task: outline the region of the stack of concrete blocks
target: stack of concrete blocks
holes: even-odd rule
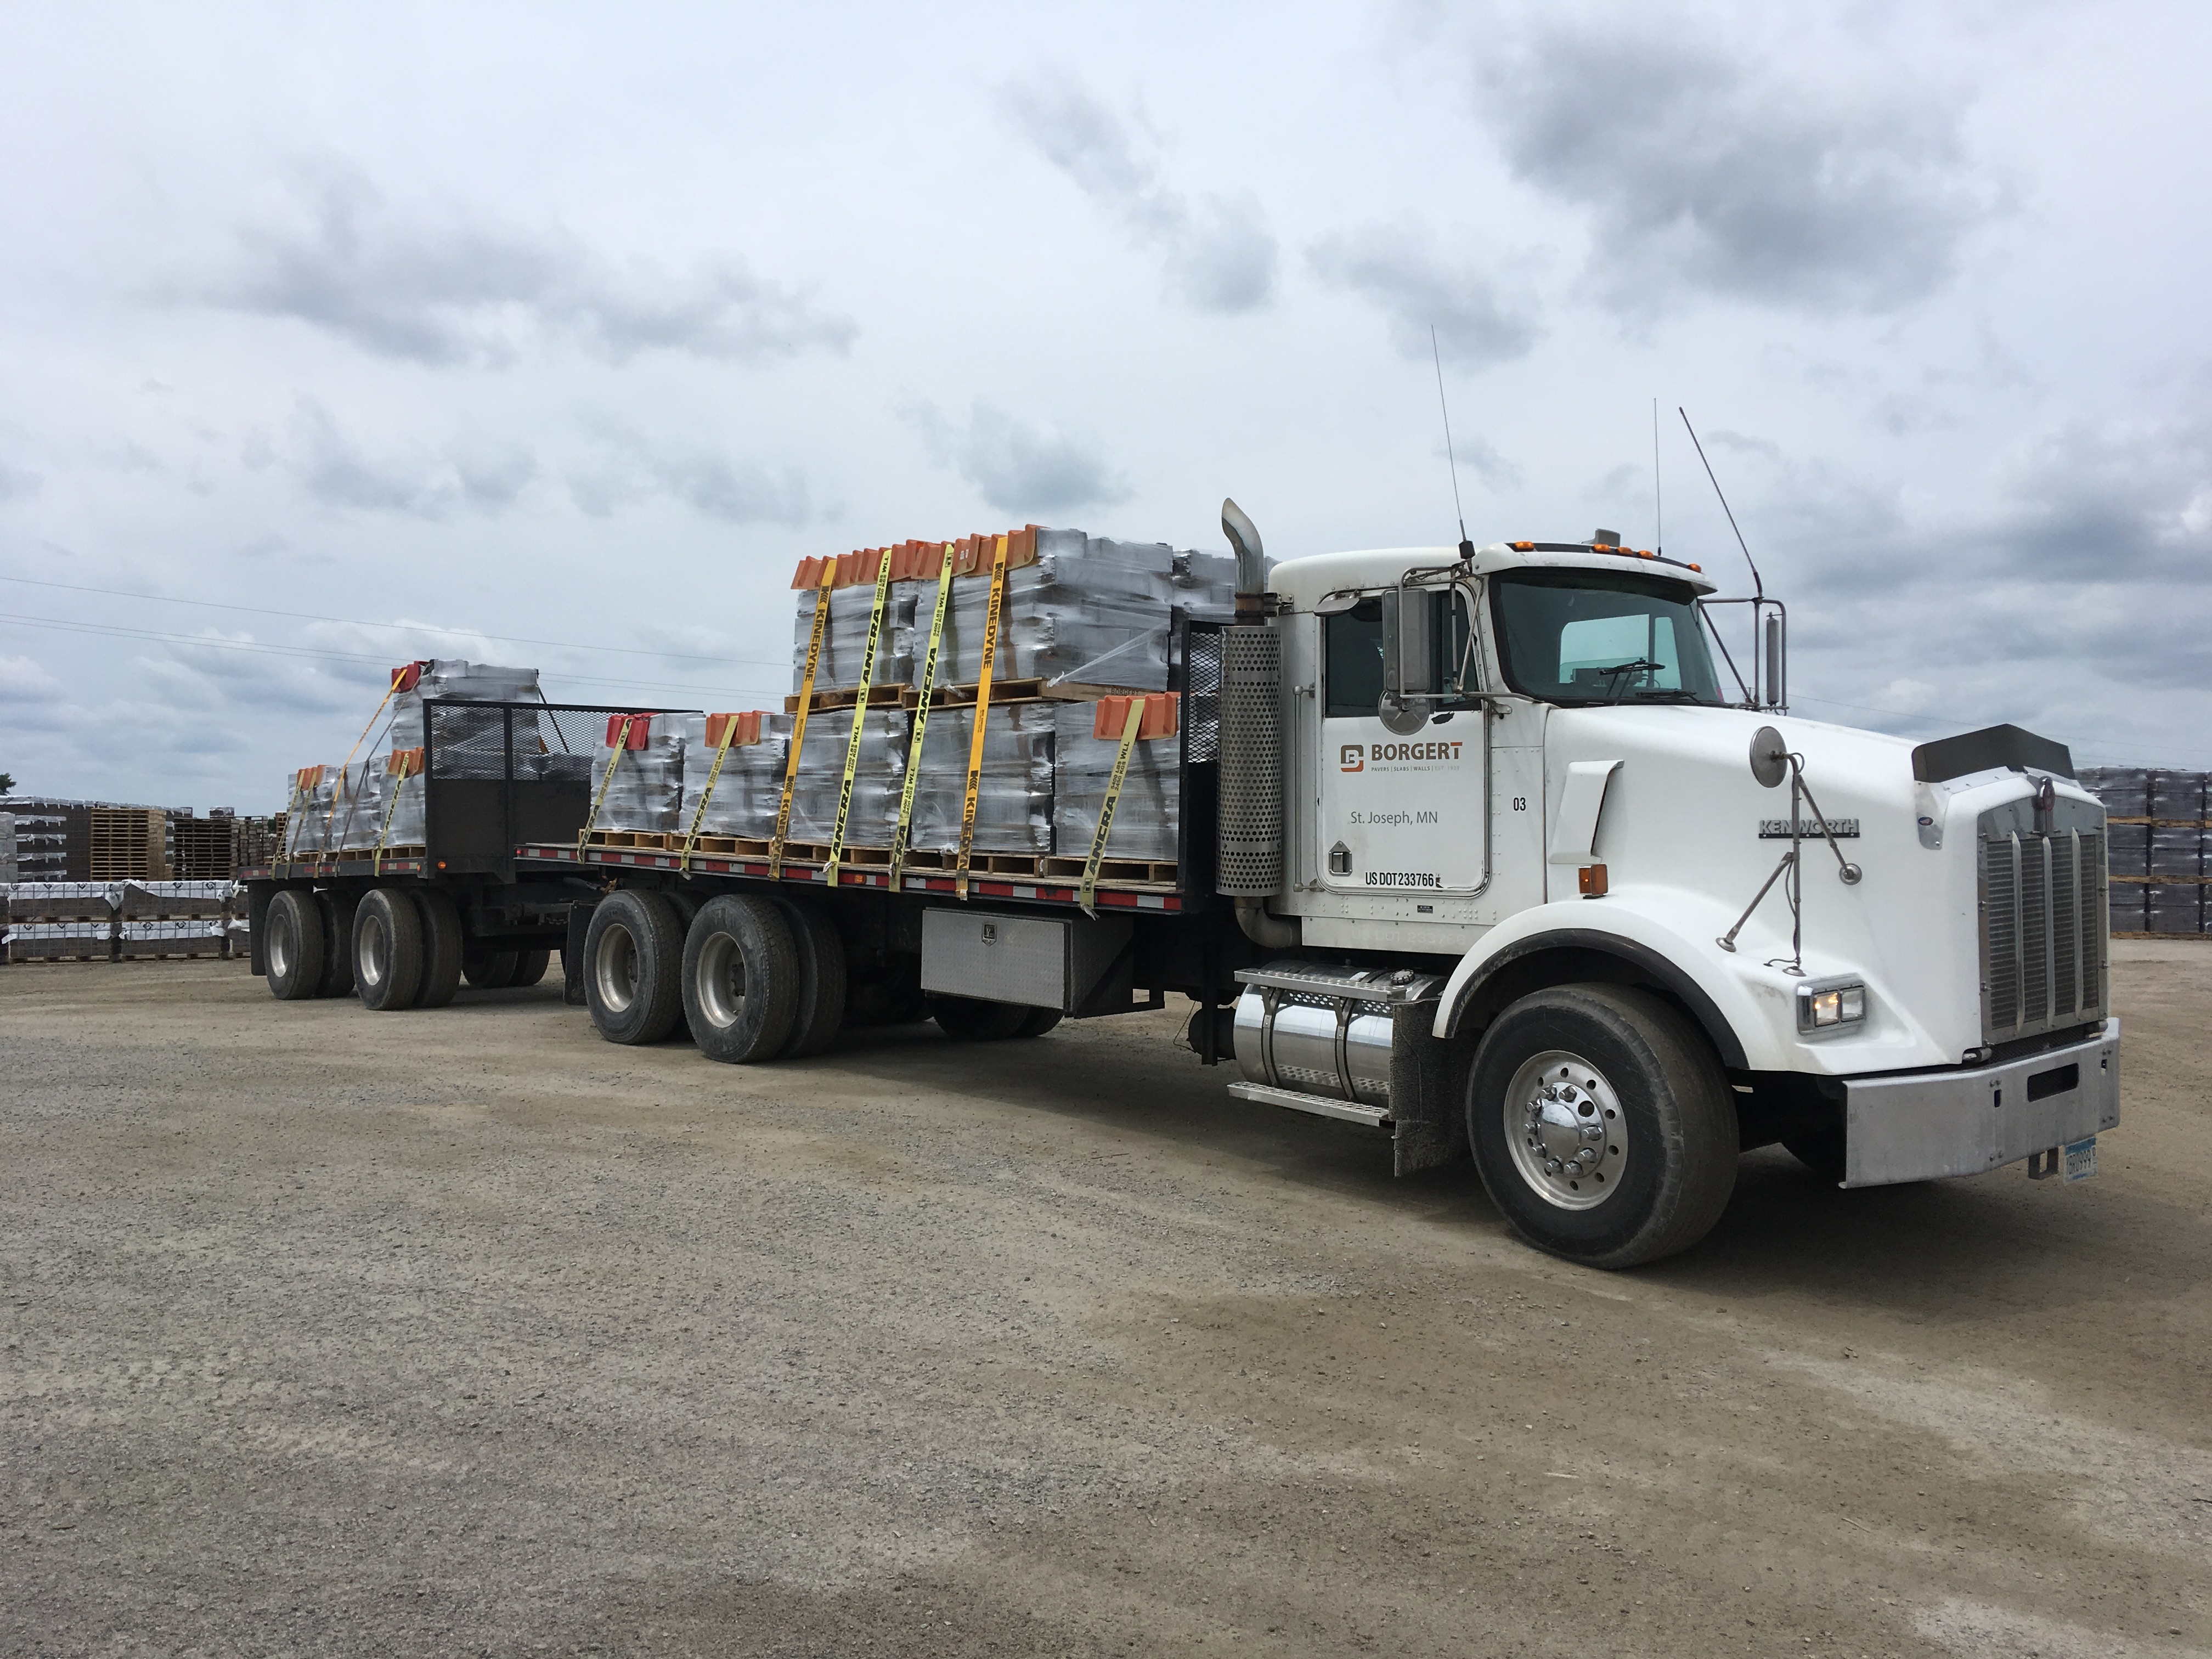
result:
[[[11,886],[17,878],[17,854],[15,814],[9,812],[0,812],[0,888]]]
[[[1069,702],[1053,705],[1055,718],[1053,816],[1054,845],[1062,857],[1086,857],[1091,848],[1119,747],[1121,726],[1109,720],[1100,730],[1101,704]],[[1176,737],[1170,733],[1141,739],[1134,744],[1103,854],[1106,859],[1167,863],[1176,860],[1181,749]]]
[[[2212,774],[2179,769],[2110,768],[2082,769],[2078,781],[2103,801],[2107,815],[2110,926],[2114,933],[2191,935],[2212,932]]]
[[[87,882],[17,882],[7,892],[7,955],[11,963],[50,960],[112,961],[115,956],[118,884]]]
[[[684,793],[676,829],[688,835],[696,824],[700,835],[766,840],[773,836],[787,761],[793,720],[789,714],[763,713],[753,716],[690,714],[681,716],[684,748]],[[732,739],[718,775],[714,773],[715,755],[723,737],[720,720],[744,720],[758,726],[758,740],[748,743]],[[714,778],[712,793],[706,793],[710,775]]]
[[[690,720],[704,720],[702,716],[662,714],[647,716],[611,715],[592,761],[591,784],[597,809],[591,827],[597,830],[666,833],[678,831],[684,788]]]
[[[123,960],[166,957],[220,957],[228,954],[229,915],[238,887],[230,880],[204,879],[122,883],[118,892],[118,957]]]
[[[1053,851],[1055,712],[1061,705],[1032,701],[992,708],[987,720],[972,846],[976,851],[1048,854]],[[915,850],[953,851],[958,847],[975,720],[973,708],[933,708],[927,727],[909,842]]]

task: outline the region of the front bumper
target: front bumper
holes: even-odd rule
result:
[[[1980,1173],[2114,1127],[2118,1120],[2118,1020],[2112,1018],[2096,1039],[1987,1067],[1846,1079],[1845,1188],[1856,1188]]]

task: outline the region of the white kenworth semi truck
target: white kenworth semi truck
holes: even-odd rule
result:
[[[1175,866],[1083,889],[1050,870],[951,872],[717,848],[583,845],[584,795],[517,776],[512,708],[505,763],[445,777],[441,730],[488,731],[483,704],[428,709],[428,847],[372,871],[361,855],[253,872],[256,963],[283,997],[353,984],[377,1008],[449,1000],[462,963],[561,943],[569,988],[610,1041],[651,1042],[684,1026],[708,1058],[750,1063],[821,1051],[849,1024],[929,1017],[963,1040],[1034,1038],[1060,1021],[1196,1000],[1189,1047],[1237,1073],[1233,1095],[1388,1133],[1400,1173],[1471,1157],[1490,1199],[1528,1243],[1590,1266],[1625,1268],[1692,1246],[1724,1212],[1743,1151],[1779,1142],[1820,1177],[1851,1188],[1978,1174],[2025,1159],[2032,1176],[2094,1173],[2097,1134],[2118,1122],[2118,1023],[2108,1013],[2104,816],[2058,744],[2006,726],[1927,744],[1787,716],[1779,607],[1754,602],[1750,683],[1738,677],[1699,568],[1619,546],[1617,538],[1343,552],[1267,565],[1251,520],[1224,503],[1238,574],[1235,622],[1177,621],[1172,686],[1181,700]]]

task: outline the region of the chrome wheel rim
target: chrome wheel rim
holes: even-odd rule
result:
[[[278,979],[289,977],[293,959],[292,931],[289,912],[279,910],[272,916],[267,946],[268,966],[271,974]]]
[[[594,975],[600,1003],[612,1013],[626,1012],[636,1000],[638,973],[636,943],[629,930],[619,922],[609,926],[602,935],[594,964]]]
[[[1618,1094],[1602,1072],[1578,1055],[1556,1049],[1533,1055],[1516,1071],[1503,1101],[1503,1127],[1516,1168],[1527,1185],[1553,1206],[1585,1212],[1606,1202],[1620,1187],[1628,1154],[1627,1127]]]
[[[389,934],[381,917],[372,910],[360,920],[361,946],[357,954],[356,974],[362,984],[373,989],[383,986],[387,975],[390,953]]]
[[[745,996],[744,964],[736,939],[726,933],[714,933],[703,941],[697,964],[696,994],[702,1012],[716,1029],[727,1029],[739,1018]]]

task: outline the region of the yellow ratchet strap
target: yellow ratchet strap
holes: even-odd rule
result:
[[[578,838],[578,855],[580,862],[586,837],[595,823],[616,769],[627,749],[629,738],[634,722],[650,716],[626,714],[621,717],[620,726],[610,760]]]
[[[860,665],[859,687],[842,775],[838,805],[824,869],[824,883],[834,889],[838,881],[859,757],[861,751],[865,721],[868,711],[874,665],[890,589],[892,567],[891,548],[880,549],[870,625]]]
[[[373,857],[373,874],[380,875],[381,862],[402,789],[410,775],[411,758],[403,753],[399,760],[392,791],[392,799],[387,808]]]
[[[1101,805],[1098,821],[1079,891],[1079,904],[1086,915],[1095,916],[1095,894],[1117,803],[1148,705],[1148,700],[1143,696],[1131,696],[1115,760]]]
[[[819,575],[817,604],[790,740],[787,767],[769,854],[769,876],[773,879],[781,878],[797,775],[799,767],[815,680],[830,608],[830,592],[836,575],[837,560],[824,557]]]
[[[969,754],[963,799],[957,872],[957,894],[963,901],[969,896],[973,837],[999,629],[1000,623],[1009,556],[1009,537],[1003,535],[995,538],[990,591],[987,611]]]
[[[890,884],[894,891],[902,888],[904,862],[910,845],[912,817],[933,691],[933,682],[953,580],[957,546],[948,541],[943,547],[939,577],[925,659],[921,665],[917,700],[890,868]]]
[[[725,727],[722,738],[716,746],[714,759],[704,785],[686,837],[678,869],[688,872],[706,811],[729,752],[738,727],[738,717],[732,714],[725,717]]]

